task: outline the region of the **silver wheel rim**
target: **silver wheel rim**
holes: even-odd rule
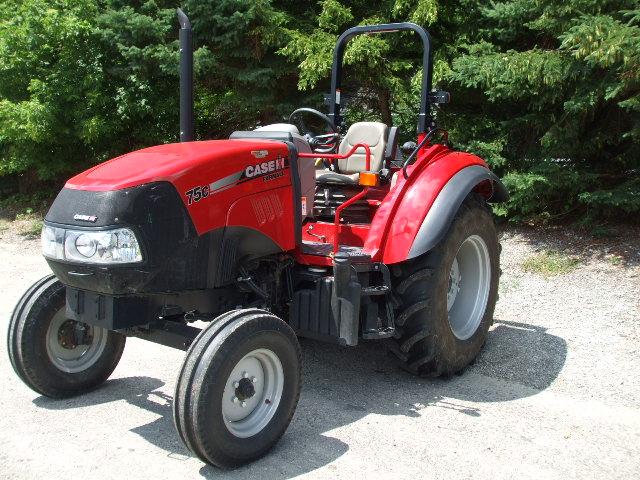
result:
[[[230,432],[237,437],[244,438],[251,437],[262,431],[273,417],[277,410],[282,397],[284,382],[284,375],[282,365],[277,355],[272,350],[262,348],[254,350],[243,357],[234,368],[226,382],[222,400],[222,413],[225,425]]]
[[[102,328],[87,325],[89,330],[88,334],[92,337],[90,344],[86,345],[76,345],[72,347],[62,345],[59,338],[59,331],[68,320],[65,314],[65,308],[61,308],[54,316],[48,328],[46,336],[46,346],[47,354],[50,360],[56,368],[67,373],[76,373],[84,371],[96,363],[101,356],[106,346],[107,342],[108,331]]]
[[[479,235],[471,235],[460,246],[453,261],[449,277],[449,285],[447,295],[447,307],[450,327],[455,336],[462,341],[468,339],[477,331],[485,312],[490,290],[491,269],[489,253],[486,243]]]

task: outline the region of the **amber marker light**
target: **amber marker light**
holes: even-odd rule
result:
[[[366,172],[360,172],[359,177],[359,181],[360,185],[367,186],[378,186],[379,175],[377,173],[365,171]]]

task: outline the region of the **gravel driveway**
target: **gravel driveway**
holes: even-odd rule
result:
[[[28,479],[121,478],[232,478],[243,479],[304,478],[497,479],[527,478],[640,479],[640,245],[637,232],[600,242],[566,230],[542,231],[509,228],[503,233],[502,280],[494,327],[478,360],[464,374],[447,381],[415,378],[393,367],[376,342],[349,349],[303,340],[304,380],[300,404],[286,435],[266,458],[229,473],[206,466],[188,454],[174,430],[171,407],[174,383],[184,353],[130,338],[121,362],[109,381],[99,390],[75,399],[55,401],[37,395],[20,382],[9,365],[4,340],[0,353],[0,477]],[[27,287],[49,271],[39,254],[39,242],[5,232],[0,240],[0,326],[5,333],[12,308]],[[536,258],[540,251],[553,251],[559,257],[576,259],[577,269],[549,277],[522,268],[527,259]]]

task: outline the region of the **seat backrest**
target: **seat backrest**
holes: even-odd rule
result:
[[[342,141],[339,148],[339,154],[347,154],[357,143],[364,143],[369,145],[371,156],[370,170],[376,172],[382,169],[385,155],[387,132],[387,125],[379,122],[358,122],[351,125],[345,137]],[[338,160],[338,172],[345,174],[349,174],[366,171],[366,154],[364,148],[359,148],[352,156],[346,159],[342,159]]]

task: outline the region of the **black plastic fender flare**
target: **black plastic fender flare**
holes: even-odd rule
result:
[[[486,201],[493,203],[506,202],[510,197],[507,189],[497,176],[487,168],[479,165],[471,165],[459,171],[447,182],[438,195],[426,216],[414,240],[408,255],[408,259],[414,258],[432,249],[444,237],[456,213],[466,196],[481,182],[490,180],[493,186],[493,193]]]

